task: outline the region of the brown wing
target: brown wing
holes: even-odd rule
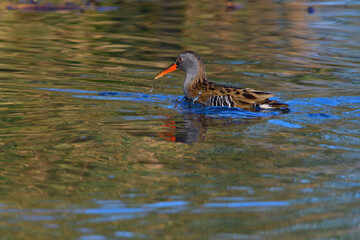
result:
[[[287,104],[280,103],[274,100],[268,99],[274,96],[274,93],[265,92],[253,89],[247,88],[237,88],[235,87],[222,85],[210,82],[206,82],[206,84],[199,85],[196,91],[201,93],[198,98],[197,101],[205,105],[212,106],[222,106],[244,108],[253,108],[260,107],[277,109],[287,107]]]
[[[227,106],[232,107],[234,106],[244,108],[250,108],[254,106],[254,104],[260,104],[264,102],[269,98],[275,95],[272,93],[264,92],[248,88],[238,88],[230,86],[226,86],[213,83],[209,82],[206,92],[210,95],[206,97],[210,99],[209,105],[218,106]]]
[[[231,95],[235,100],[247,103],[254,104],[262,103],[269,98],[274,96],[274,94],[272,93],[264,92],[248,88],[244,89],[234,89],[234,90]]]

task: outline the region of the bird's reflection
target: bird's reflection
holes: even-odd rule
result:
[[[232,125],[240,125],[249,123],[249,121],[243,120],[226,119],[220,120],[222,119],[216,119],[209,117],[205,115],[193,114],[185,114],[184,117],[184,122],[183,129],[179,129],[176,140],[179,142],[187,143],[200,142],[206,141],[205,140],[206,133],[208,129],[213,127],[220,128]]]
[[[206,133],[209,128],[219,128],[228,126],[233,125],[237,125],[248,124],[251,122],[255,123],[254,119],[249,119],[247,120],[243,119],[239,120],[231,119],[215,119],[204,114],[190,114],[188,113],[183,115],[182,121],[175,121],[170,119],[168,120],[164,120],[164,124],[162,126],[163,131],[158,135],[166,140],[170,141],[186,143],[204,142],[206,139]]]

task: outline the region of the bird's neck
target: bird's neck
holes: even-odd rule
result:
[[[204,67],[199,64],[197,66],[186,71],[186,76],[183,87],[185,95],[188,99],[192,99],[194,97],[191,95],[195,94],[192,92],[196,91],[197,86],[199,86],[199,84],[197,83],[207,81],[207,79]]]

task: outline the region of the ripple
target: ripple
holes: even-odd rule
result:
[[[106,240],[107,238],[105,236],[101,235],[84,235],[86,236],[82,236],[78,239],[83,240]]]
[[[215,203],[210,203],[204,204],[204,207],[211,208],[251,208],[256,207],[260,208],[265,207],[278,207],[289,206],[290,204],[289,202],[285,201],[272,201],[264,202],[258,201],[260,202],[235,202]]]
[[[277,119],[271,119],[267,121],[272,124],[277,125],[288,128],[297,128],[295,129],[303,128],[303,126],[296,124],[291,123]]]
[[[54,88],[39,88],[40,90],[49,91],[61,92],[74,93],[82,93],[95,94],[99,93],[96,91],[82,90],[76,89],[70,89]]]
[[[125,231],[116,231],[115,234],[116,237],[127,238],[146,238],[146,235],[136,233]]]
[[[320,144],[319,146],[321,147],[325,147],[326,148],[339,150],[354,151],[360,151],[360,149],[349,148],[347,147],[336,146],[332,145]]]

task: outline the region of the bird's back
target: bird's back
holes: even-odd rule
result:
[[[275,94],[256,90],[248,88],[240,88],[229,86],[217,84],[204,79],[195,83],[190,91],[190,95],[194,101],[195,100],[204,105],[211,106],[222,106],[243,108],[248,109],[260,107],[260,108],[275,109],[287,108],[288,104],[280,103],[274,100],[269,100],[269,98],[274,96]]]

